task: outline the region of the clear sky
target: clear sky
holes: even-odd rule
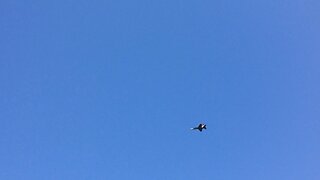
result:
[[[92,0],[56,0],[52,1],[20,0],[1,0],[0,6],[0,179],[7,180],[174,180],[320,180],[320,24],[320,1],[314,0],[215,0]],[[189,130],[202,121],[209,128],[201,133]]]

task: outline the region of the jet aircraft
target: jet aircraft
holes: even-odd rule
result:
[[[204,124],[200,123],[198,126],[198,127],[191,128],[191,130],[199,130],[201,133],[203,129],[207,129],[206,126],[206,124]]]

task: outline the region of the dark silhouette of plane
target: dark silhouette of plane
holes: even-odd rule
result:
[[[191,130],[199,130],[201,133],[203,129],[207,129],[206,126],[206,124],[204,124],[200,123],[198,126],[198,127],[191,128]]]

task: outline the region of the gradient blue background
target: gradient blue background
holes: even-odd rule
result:
[[[73,179],[122,180],[177,180],[181,179],[224,180],[320,180],[320,52],[320,1],[312,0],[242,0],[214,0],[140,0],[96,1],[74,0],[38,1],[1,0],[0,8],[0,180],[69,180]],[[201,122],[206,123],[209,129],[201,133],[189,129]]]

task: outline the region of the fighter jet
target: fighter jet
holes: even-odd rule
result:
[[[206,129],[206,124],[204,124],[200,123],[198,126],[198,127],[191,128],[191,130],[199,130],[201,133],[203,129]]]

